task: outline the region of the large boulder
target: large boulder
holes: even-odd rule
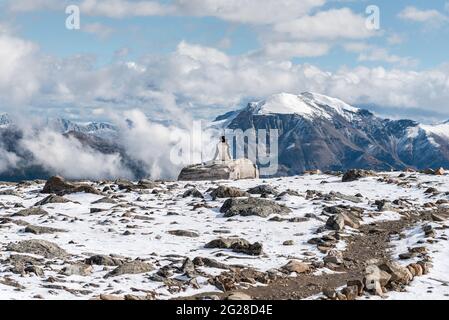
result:
[[[257,194],[261,195],[268,194],[275,195],[277,194],[276,189],[269,185],[260,185],[249,189],[247,192],[251,194]]]
[[[350,182],[358,180],[366,177],[372,176],[375,174],[371,171],[359,169],[353,169],[348,171],[343,175],[342,182]]]
[[[66,203],[71,202],[71,201],[67,199],[60,196],[54,195],[50,195],[48,196],[42,200],[35,203],[34,206],[42,206],[47,204],[62,203]]]
[[[87,264],[91,265],[110,266],[118,266],[122,265],[125,261],[124,259],[117,258],[112,256],[102,255],[95,255],[88,258],[84,261]]]
[[[58,176],[54,176],[47,181],[41,193],[48,194],[55,194],[61,196],[68,194],[75,193],[90,193],[99,195],[102,193],[90,185],[82,184],[74,184],[66,182],[63,178]]]
[[[7,245],[7,251],[11,251],[21,253],[25,253],[38,255],[42,256],[46,258],[63,258],[68,256],[68,253],[57,245],[48,241],[42,240],[36,240],[26,240],[15,243],[11,243]]]
[[[33,207],[35,208],[30,208],[21,210],[17,212],[12,215],[14,217],[24,217],[36,215],[37,216],[43,216],[48,215],[48,212],[38,207]]]
[[[154,181],[147,180],[143,180],[139,181],[136,185],[134,182],[127,180],[123,179],[119,179],[115,181],[115,183],[119,190],[126,190],[128,191],[146,189],[154,189],[158,187],[159,187],[159,183],[154,182]]]
[[[405,267],[396,262],[392,261],[389,261],[379,266],[380,269],[386,272],[391,275],[390,283],[391,282],[406,285],[410,283],[413,279],[413,276],[411,272]]]
[[[222,207],[221,206],[220,212],[224,214],[225,217],[230,217],[239,215],[244,216],[252,216],[267,217],[273,214],[281,214],[279,215],[287,214],[291,212],[291,210],[285,206],[278,204],[275,202],[270,200],[257,198],[247,198],[243,199],[237,198],[233,198],[226,200]]]
[[[183,169],[179,175],[178,180],[183,181],[205,181],[228,180],[254,179],[259,177],[259,171],[256,165],[251,161],[247,159],[239,159],[237,160],[231,161],[224,163],[212,163],[192,165]]]

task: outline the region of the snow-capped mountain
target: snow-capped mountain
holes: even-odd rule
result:
[[[283,93],[273,95],[264,100],[250,103],[246,108],[218,117],[213,125],[231,129],[279,129],[279,162],[281,166],[278,175],[291,175],[314,169],[329,170],[345,170],[351,168],[365,168],[382,170],[401,169],[408,167],[420,168],[437,167],[449,167],[449,122],[433,126],[423,125],[411,120],[391,120],[378,117],[367,110],[357,108],[337,99],[314,93],[305,93],[298,95]]]
[[[60,133],[65,134],[72,132],[82,133],[89,135],[93,135],[97,137],[108,138],[114,137],[118,129],[113,125],[106,122],[75,122],[67,119],[61,118],[48,118],[45,122],[45,127],[53,130]],[[5,129],[13,127],[15,125],[13,120],[9,116],[8,114],[0,114],[0,128]]]
[[[97,137],[108,138],[116,137],[115,136],[117,132],[117,128],[113,125],[109,123],[103,122],[89,122],[81,123],[61,118],[54,119],[47,119],[47,125],[54,130],[63,133],[75,132],[89,135],[93,135]]]

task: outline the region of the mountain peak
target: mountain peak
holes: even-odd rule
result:
[[[283,93],[274,94],[263,100],[250,103],[248,107],[251,112],[258,115],[283,114],[293,114],[302,116],[306,118],[313,118],[317,117],[332,118],[336,113],[345,117],[351,116],[350,114],[356,113],[360,110],[351,106],[341,100],[312,92],[305,92],[299,95],[292,94],[283,92]]]

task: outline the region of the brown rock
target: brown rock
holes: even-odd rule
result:
[[[298,274],[306,273],[310,271],[310,267],[308,264],[295,260],[291,260],[284,266],[280,269],[288,273],[290,273],[294,272]]]

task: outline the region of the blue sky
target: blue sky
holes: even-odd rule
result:
[[[110,63],[114,58],[114,53],[123,48],[129,48],[134,57],[149,54],[166,54],[172,52],[181,40],[197,44],[219,48],[231,55],[236,55],[259,49],[258,26],[225,21],[214,17],[162,16],[114,18],[82,15],[82,24],[100,23],[112,30],[110,35],[103,37],[78,31],[68,30],[64,27],[67,16],[63,10],[38,10],[18,13],[11,19],[18,29],[18,34],[37,43],[45,52],[63,57],[81,53],[94,54],[100,63]],[[420,24],[398,18],[398,14],[407,6],[415,6],[424,10],[436,9],[444,13],[446,0],[421,1],[389,0],[373,0],[371,1],[333,1],[315,10],[347,7],[363,16],[368,5],[377,5],[381,11],[381,32],[388,34],[395,34],[402,38],[402,43],[395,45],[388,45],[384,36],[370,40],[371,43],[390,47],[391,53],[402,56],[409,56],[419,60],[417,69],[434,67],[447,61],[449,27],[424,27]],[[361,64],[357,60],[357,54],[345,52],[339,48],[335,48],[327,55],[321,57],[295,58],[296,63],[313,63],[335,70],[342,65],[355,66]],[[384,61],[362,63],[366,65],[380,65],[389,66]],[[224,38],[229,38],[229,46],[220,45]],[[10,20],[5,17],[9,13],[4,12],[2,19]]]
[[[0,108],[6,110],[26,107],[38,112],[68,114],[74,118],[101,117],[109,110],[139,108],[148,114],[160,117],[180,110],[196,117],[211,117],[221,112],[231,110],[252,99],[261,99],[278,91],[299,92],[309,90],[335,96],[354,104],[370,105],[386,116],[415,118],[433,122],[449,116],[448,98],[449,4],[444,0],[423,1],[385,0],[356,1],[320,0],[293,1],[178,0],[169,1],[95,0],[64,1],[58,0],[1,0],[0,27],[1,45],[10,50],[17,71],[3,65],[14,78],[15,88],[11,91],[6,81],[0,80]],[[65,29],[65,6],[74,3],[81,8],[81,30]],[[363,23],[367,16],[365,10],[371,4],[380,8],[380,30],[368,31]],[[18,45],[24,53],[13,50]],[[17,93],[17,85],[25,88]]]

